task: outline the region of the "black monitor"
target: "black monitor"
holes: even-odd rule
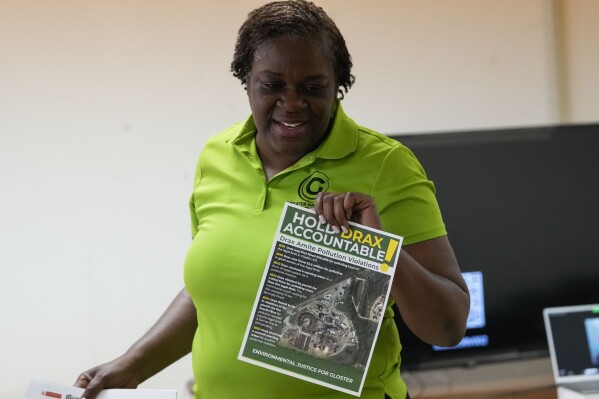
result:
[[[408,370],[455,366],[468,366],[481,363],[548,355],[548,349],[542,316],[544,307],[599,303],[599,125],[564,125],[545,127],[393,136],[414,152],[435,184],[438,198],[452,245],[473,294],[473,304],[465,340],[455,348],[436,348],[422,342],[410,332],[396,312],[396,318],[403,347],[402,368]]]

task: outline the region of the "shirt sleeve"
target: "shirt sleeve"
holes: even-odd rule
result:
[[[378,208],[382,221],[384,230],[403,236],[404,245],[417,243],[447,234],[438,203],[435,196],[435,187],[432,181],[428,180],[425,171],[413,153],[406,147],[398,143],[389,153],[382,163],[373,187]]]
[[[196,169],[194,180],[194,185],[192,193],[190,197],[189,204],[190,215],[191,221],[191,228],[192,240],[198,232],[199,220],[196,210],[196,207],[194,193],[201,179],[201,157],[200,155]]]
[[[191,222],[191,231],[192,239],[194,238],[198,231],[198,225],[199,223],[198,218],[195,212],[195,206],[193,192],[192,194],[189,203]]]

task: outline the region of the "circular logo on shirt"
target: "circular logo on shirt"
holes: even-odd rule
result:
[[[298,188],[298,194],[303,201],[310,202],[314,202],[319,192],[327,191],[330,185],[330,181],[328,177],[323,172],[316,171],[302,181]]]

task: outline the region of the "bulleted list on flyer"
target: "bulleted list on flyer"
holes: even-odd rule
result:
[[[287,202],[284,208],[250,318],[239,355],[239,359],[250,363],[357,396],[360,395],[389,296],[397,259],[401,248],[402,237],[351,222],[349,232],[336,233],[328,223],[320,223],[318,216],[312,211]]]

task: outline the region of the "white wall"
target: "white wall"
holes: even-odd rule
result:
[[[599,118],[599,53],[597,45],[599,41],[599,29],[596,18],[599,14],[599,2],[594,0],[562,0],[557,2],[558,18],[561,36],[559,50],[561,54],[560,73],[563,89],[563,95],[561,120],[566,123],[595,123]]]
[[[22,398],[30,376],[71,383],[80,371],[119,355],[151,325],[182,285],[182,263],[189,240],[187,201],[197,157],[206,138],[249,113],[242,87],[228,72],[236,31],[248,11],[264,2],[253,0],[235,1],[235,7],[224,6],[222,1],[64,0],[0,0],[0,323],[0,398]],[[578,0],[560,2],[560,12],[567,11],[563,51],[555,52],[553,2],[546,0],[363,1],[321,0],[320,4],[338,21],[354,59],[357,82],[344,101],[346,109],[360,123],[387,133],[439,131],[541,125],[560,122],[560,109],[568,108],[568,122],[599,120],[595,101],[599,94],[596,52],[591,52],[599,31],[589,16],[597,15],[597,2]],[[178,388],[190,373],[189,357],[145,383],[145,387]]]
[[[349,45],[355,44],[353,51],[356,62],[357,85],[348,99],[353,114],[360,113],[360,120],[385,132],[413,132],[487,128],[499,126],[532,125],[555,122],[555,101],[553,68],[548,61],[552,51],[547,20],[549,8],[546,1],[471,1],[420,1],[386,2],[373,13],[364,8],[365,16],[355,14],[349,28]]]

